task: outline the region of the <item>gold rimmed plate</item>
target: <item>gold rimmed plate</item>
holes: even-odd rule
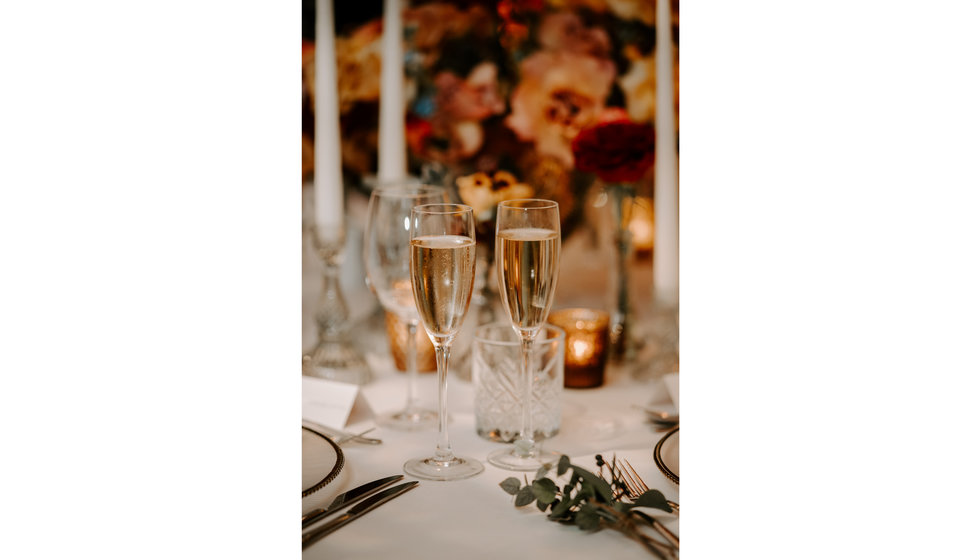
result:
[[[674,483],[679,485],[679,426],[664,435],[658,442],[655,447],[653,455],[656,464],[663,474]]]
[[[316,431],[302,426],[302,497],[304,498],[325,487],[339,475],[344,465],[345,459],[342,451],[331,439]]]

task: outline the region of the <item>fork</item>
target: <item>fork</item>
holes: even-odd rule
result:
[[[621,462],[628,470],[621,469],[617,472],[625,476],[621,477],[626,484],[629,499],[635,499],[650,489],[627,460],[623,459]],[[672,509],[674,514],[679,514],[679,504],[670,500],[666,500],[668,504]]]
[[[327,433],[335,443],[340,444],[349,441],[373,445],[377,445],[383,443],[380,439],[364,437],[364,434],[374,430],[374,426],[358,434],[353,434],[332,428],[307,419],[303,419],[303,423],[314,427],[319,430]]]
[[[620,477],[626,485],[627,497],[634,500],[650,489],[627,460],[617,461],[614,455],[612,469],[614,472],[618,471],[622,476]],[[651,518],[651,522],[653,526],[675,549],[679,550],[679,537],[656,519]],[[668,500],[666,501],[675,514],[679,514],[679,505],[675,502]],[[626,469],[618,468],[619,463],[625,465]]]

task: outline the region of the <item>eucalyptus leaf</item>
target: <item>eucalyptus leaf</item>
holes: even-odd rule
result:
[[[583,507],[575,516],[575,523],[582,531],[596,531],[599,527],[599,516],[595,509]]]
[[[498,485],[506,492],[511,495],[515,494],[520,490],[521,484],[520,480],[515,477],[509,477]]]
[[[553,501],[557,493],[557,485],[550,479],[545,478],[536,480],[531,484],[531,488],[536,498],[540,501],[547,503]]]
[[[557,474],[560,476],[564,474],[568,470],[570,466],[570,460],[567,455],[562,455],[558,462],[557,469]]]
[[[666,512],[671,512],[672,510],[665,497],[659,490],[649,490],[636,499],[633,504],[633,507],[649,507],[662,510]]]
[[[557,506],[553,507],[548,519],[556,520],[565,516],[573,504],[572,500],[566,495],[562,499]]]
[[[550,504],[550,502],[543,502],[539,500],[536,504],[536,507],[542,512],[546,511],[548,507]]]
[[[527,505],[535,501],[535,496],[531,486],[525,486],[520,489],[516,495],[516,499],[515,504],[516,507],[522,507]]]
[[[586,483],[590,486],[608,503],[613,503],[612,490],[608,482],[601,478],[578,466],[572,465],[571,469],[583,479],[583,490],[584,492]]]

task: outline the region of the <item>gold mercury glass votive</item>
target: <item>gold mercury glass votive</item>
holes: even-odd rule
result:
[[[408,340],[408,327],[396,314],[385,311],[385,327],[391,353],[397,370],[406,372],[407,366],[407,355],[406,348]],[[420,324],[416,331],[416,342],[417,358],[416,365],[419,373],[436,371],[436,360],[434,347],[424,328]]]
[[[603,382],[609,339],[609,314],[600,310],[576,308],[553,311],[548,318],[548,322],[563,329],[566,333],[565,348],[565,357],[564,386],[570,388],[591,388],[601,386]]]

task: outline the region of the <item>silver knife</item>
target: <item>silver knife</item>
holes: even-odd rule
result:
[[[303,515],[302,520],[302,528],[305,529],[320,520],[345,507],[353,504],[365,497],[402,479],[405,475],[394,475],[367,483],[336,496],[334,500],[328,505],[326,509],[320,508],[315,509]]]
[[[309,531],[302,536],[302,548],[304,549],[318,541],[323,537],[341,527],[392,499],[410,490],[418,485],[420,481],[410,481],[391,488],[380,493],[355,506],[343,514],[318,528]]]

